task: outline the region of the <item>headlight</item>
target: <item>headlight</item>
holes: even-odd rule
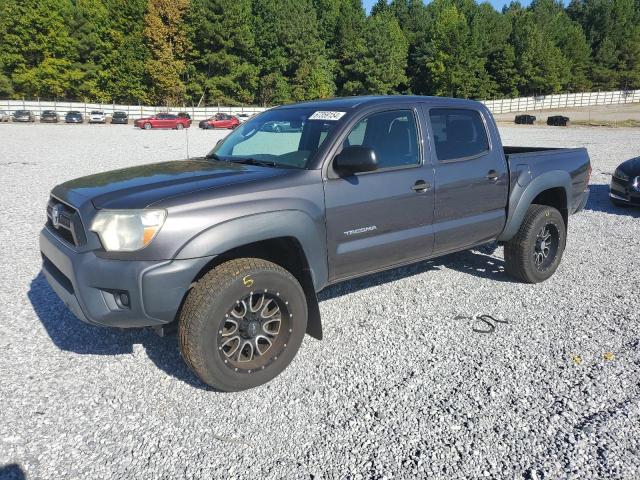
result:
[[[166,216],[166,210],[102,210],[95,216],[90,229],[97,233],[104,248],[108,251],[134,251],[146,247],[154,238],[164,223]]]
[[[614,173],[614,176],[624,181],[628,181],[630,177],[628,175],[618,168],[617,168]]]

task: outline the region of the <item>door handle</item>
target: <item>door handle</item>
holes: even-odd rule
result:
[[[495,171],[497,170],[490,170],[487,174],[486,178],[492,181],[494,181],[498,179],[498,173]]]
[[[417,192],[418,193],[423,193],[430,189],[432,186],[431,184],[422,180],[418,180],[411,188],[413,190]]]

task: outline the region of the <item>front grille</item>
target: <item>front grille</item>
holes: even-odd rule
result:
[[[47,224],[52,232],[66,242],[76,247],[83,246],[86,242],[86,238],[80,217],[78,211],[72,207],[63,203],[52,197],[47,205]]]

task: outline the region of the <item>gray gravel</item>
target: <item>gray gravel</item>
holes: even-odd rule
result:
[[[340,284],[323,292],[321,304],[326,340],[306,339],[294,363],[279,377],[263,387],[233,395],[208,391],[181,362],[175,338],[158,338],[146,330],[128,331],[93,328],[74,319],[39,275],[38,232],[44,221],[44,208],[50,188],[63,180],[109,169],[185,156],[185,131],[139,131],[127,126],[2,125],[0,129],[1,274],[4,287],[0,292],[0,478],[335,478],[404,478],[429,475],[435,478],[637,478],[640,474],[640,358],[639,319],[640,211],[614,209],[607,200],[607,182],[617,163],[640,153],[640,129],[532,128],[501,127],[506,144],[588,147],[593,162],[592,195],[586,211],[571,218],[567,250],[557,274],[544,284],[534,286],[512,283],[503,271],[502,250],[486,247]],[[189,130],[191,155],[205,153],[224,132]],[[477,320],[454,317],[488,313],[501,320],[490,334],[473,332],[488,326]]]

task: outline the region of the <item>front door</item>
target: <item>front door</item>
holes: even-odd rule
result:
[[[329,179],[325,182],[325,196],[330,280],[334,281],[377,270],[430,255],[433,245],[432,223],[433,213],[433,169],[423,163],[423,151],[417,112],[412,109],[395,109],[371,114],[358,121],[344,139],[342,146],[363,145],[374,149],[380,167],[376,171]]]

